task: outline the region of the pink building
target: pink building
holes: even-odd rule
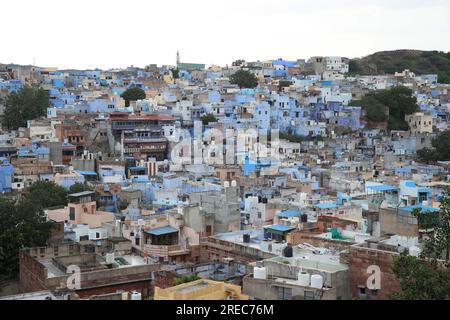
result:
[[[58,222],[67,221],[72,224],[85,224],[89,225],[89,228],[96,228],[101,227],[102,222],[114,221],[115,217],[113,213],[101,211],[97,211],[96,206],[96,202],[92,200],[95,193],[91,191],[86,191],[69,195],[69,203],[66,207],[59,209],[47,210],[48,219]]]

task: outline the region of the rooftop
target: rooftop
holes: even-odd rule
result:
[[[174,228],[170,226],[165,226],[167,227],[162,227],[154,229],[148,230],[144,230],[145,233],[157,236],[167,234],[178,232],[178,229]]]
[[[81,197],[94,195],[96,193],[93,191],[85,191],[77,193],[69,194],[69,197],[77,197],[75,198]]]
[[[282,232],[290,231],[295,229],[295,227],[282,225],[270,225],[272,226],[267,226],[263,228],[265,229],[269,229]]]

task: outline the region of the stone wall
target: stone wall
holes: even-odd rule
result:
[[[350,279],[350,286],[353,298],[360,299],[389,299],[389,297],[392,293],[400,291],[400,283],[391,269],[393,262],[393,257],[399,254],[397,253],[357,246],[350,246],[349,253],[345,256],[348,260]],[[381,277],[381,288],[377,291],[373,291],[365,287],[365,293],[360,295],[360,290],[358,286],[367,287],[367,281],[370,276],[367,272],[367,268],[372,265],[380,267]]]

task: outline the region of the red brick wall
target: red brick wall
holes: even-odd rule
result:
[[[357,227],[357,223],[355,222],[347,221],[340,219],[337,217],[319,216],[317,226],[318,224],[319,229],[321,232],[325,232],[330,228],[340,228],[345,230],[347,226],[348,225],[352,225],[356,227]]]
[[[173,282],[174,276],[173,272],[169,271],[158,271],[154,273],[154,279],[150,281],[150,280],[121,284],[95,288],[82,290],[79,290],[76,292],[80,298],[86,298],[95,295],[100,295],[117,292],[118,290],[129,291],[137,291],[141,293],[143,300],[147,298],[154,295],[154,287],[167,288],[173,286]]]
[[[372,250],[364,248],[350,247],[349,253],[347,257],[348,258],[350,279],[350,287],[354,298],[359,298],[359,292],[358,285],[366,285],[368,277],[371,275],[367,273],[367,268],[372,265],[380,266],[381,276],[381,288],[376,295],[372,294],[371,290],[366,289],[367,299],[389,299],[389,297],[392,293],[400,291],[400,283],[391,269],[393,262],[394,253],[378,250]]]
[[[20,292],[31,292],[43,290],[47,289],[46,284],[46,274],[44,266],[42,265],[32,257],[30,255],[27,251],[23,250],[19,251],[20,274],[19,272],[20,282]]]

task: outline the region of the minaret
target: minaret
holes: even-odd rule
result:
[[[178,50],[177,52],[176,57],[176,61],[177,67],[179,65],[180,61],[180,55]]]

